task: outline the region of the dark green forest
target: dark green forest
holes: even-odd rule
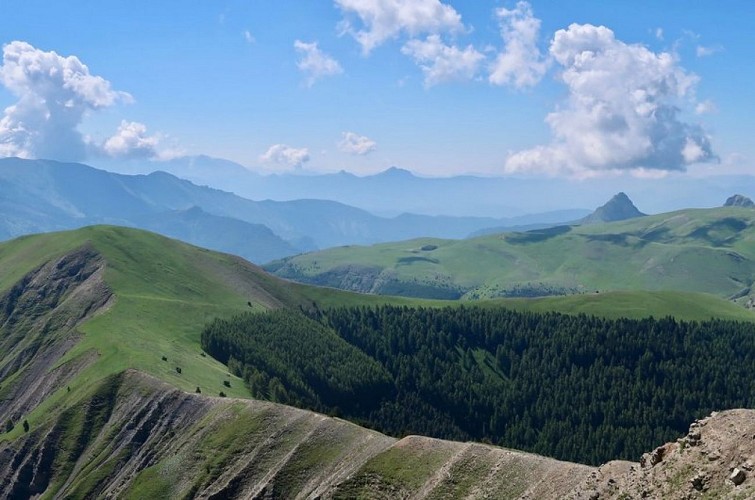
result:
[[[228,320],[214,320],[202,332],[202,347],[247,382],[254,396],[337,415],[393,435],[420,434],[455,440],[478,440],[587,464],[598,464],[614,459],[637,460],[642,453],[685,433],[691,421],[715,410],[753,406],[755,395],[752,370],[755,365],[755,337],[752,324],[725,321],[681,322],[672,318],[635,320],[610,320],[585,315],[543,314],[475,307],[417,308],[385,306],[341,308],[305,314],[286,310],[244,314]]]

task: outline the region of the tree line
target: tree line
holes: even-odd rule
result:
[[[638,459],[641,453],[683,434],[691,421],[715,410],[754,405],[755,392],[751,371],[755,361],[755,337],[752,324],[726,321],[684,322],[673,319],[613,320],[590,316],[524,312],[477,307],[419,308],[382,306],[374,307],[344,307],[304,314],[288,310],[245,314],[226,320],[216,320],[203,328],[202,347],[244,379],[255,396],[345,417],[392,435],[420,434],[449,439],[478,440],[583,463],[598,464],[613,459]]]

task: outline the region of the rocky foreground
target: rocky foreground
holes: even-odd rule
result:
[[[708,417],[692,423],[687,435],[674,442],[665,444],[642,456],[639,463],[611,462],[591,473],[588,480],[570,497],[595,499],[602,498],[673,498],[684,499],[707,498],[729,498],[744,499],[755,498],[755,479],[753,469],[755,465],[755,411],[739,409],[713,413]]]
[[[92,397],[75,405],[46,427],[32,430],[15,440],[0,442],[0,498],[25,498],[41,495],[58,497],[209,498],[575,498],[755,498],[755,478],[751,478],[755,461],[755,410],[727,410],[693,423],[687,436],[649,452],[638,463],[612,462],[596,468],[481,444],[453,442],[414,436],[398,440],[338,419],[267,402],[213,397],[184,393],[132,369],[107,381]]]

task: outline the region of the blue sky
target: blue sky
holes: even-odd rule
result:
[[[6,110],[0,126],[0,154],[82,160],[95,165],[103,159],[128,158],[146,161],[183,154],[205,154],[237,161],[253,169],[374,172],[396,165],[424,175],[481,174],[584,177],[624,175],[651,177],[671,174],[749,173],[755,150],[751,142],[755,80],[750,43],[755,21],[754,1],[530,1],[353,0],[139,1],[71,1],[1,0],[0,37],[5,56],[0,76],[0,106]],[[69,81],[86,82],[73,90]]]

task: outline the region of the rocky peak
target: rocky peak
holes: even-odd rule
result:
[[[724,202],[724,207],[746,207],[748,208],[755,207],[755,203],[749,198],[743,195],[735,194],[727,199],[725,203]]]
[[[596,209],[593,213],[582,219],[581,224],[592,224],[606,222],[618,221],[645,216],[647,214],[641,213],[625,193],[621,192],[611,198],[607,203]]]

